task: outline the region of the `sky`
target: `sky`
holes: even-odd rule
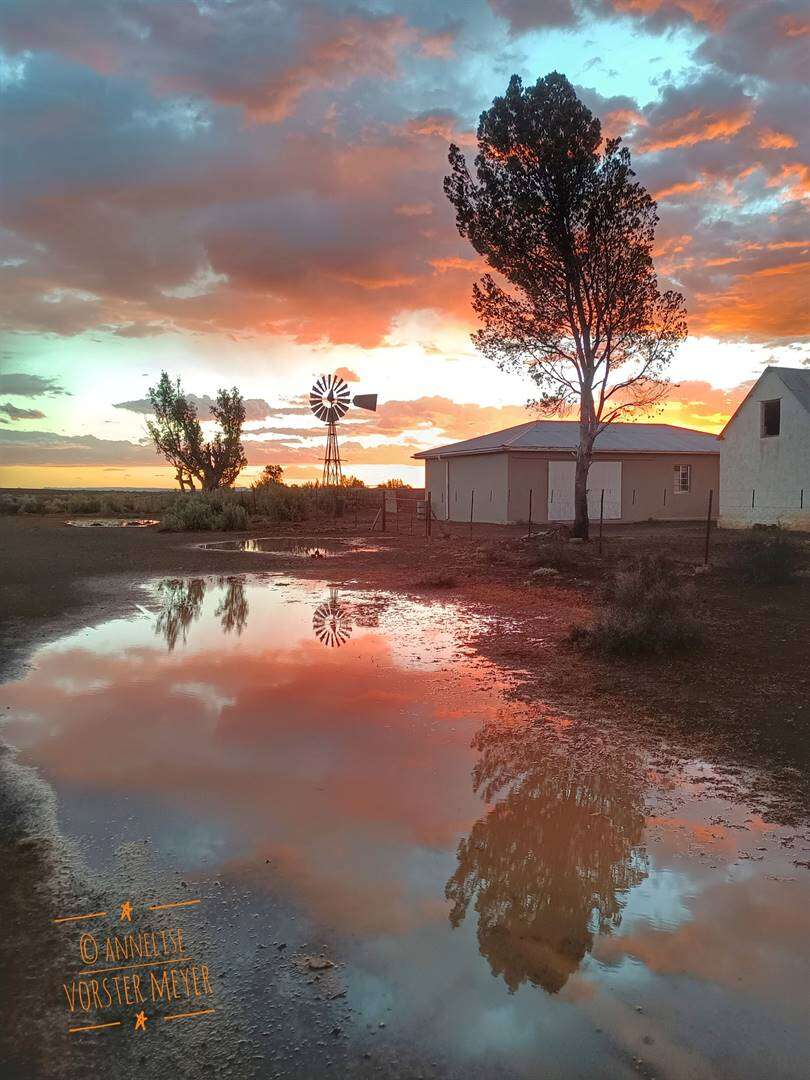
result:
[[[383,0],[0,0],[0,484],[7,486],[169,487],[174,479],[145,440],[144,396],[164,368],[199,400],[201,417],[219,387],[237,385],[247,399],[245,483],[266,463],[281,463],[290,481],[319,477],[325,431],[307,409],[308,388],[320,373],[340,371],[355,392],[379,394],[377,414],[351,410],[340,427],[344,469],[372,483],[395,476],[417,484],[422,472],[410,456],[420,449],[525,422],[532,384],[502,372],[474,351],[470,295],[483,266],[457,231],[442,185],[451,140],[473,157],[478,117],[516,72],[529,84],[553,70],[563,71],[610,135],[620,135],[630,148],[637,175],[659,202],[655,255],[660,283],[685,293],[690,333],[672,365],[673,388],[658,420],[717,431],[766,364],[810,364],[810,87],[810,4],[805,0]]]

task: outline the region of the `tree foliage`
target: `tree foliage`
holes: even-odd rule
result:
[[[147,391],[155,418],[147,421],[147,429],[158,452],[176,468],[181,489],[194,489],[194,479],[204,492],[231,487],[247,461],[241,441],[241,433],[245,418],[245,409],[242,396],[236,387],[230,390],[220,389],[210,411],[219,428],[211,440],[205,441],[196,406],[185,397],[179,379],[173,382],[166,372],[162,372],[159,383]]]
[[[656,203],[634,178],[629,151],[616,139],[602,140],[600,123],[583,104],[566,78],[555,71],[525,90],[518,76],[513,76],[507,90],[480,118],[473,176],[459,147],[451,144],[445,191],[455,209],[458,230],[505,282],[487,272],[473,288],[473,306],[483,326],[472,338],[482,353],[506,370],[527,371],[540,393],[531,404],[554,416],[578,408],[580,425],[575,497],[578,535],[587,535],[587,474],[595,439],[608,423],[634,410],[649,408],[661,400],[667,390],[666,369],[677,346],[687,335],[683,297],[677,291],[659,291],[652,255],[657,217]]]
[[[267,464],[254,482],[250,485],[252,490],[259,490],[271,485],[281,485],[284,483],[283,476],[283,466],[276,464]]]

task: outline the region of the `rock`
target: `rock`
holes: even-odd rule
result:
[[[329,969],[334,968],[335,964],[331,961],[324,957],[305,957],[307,967],[311,971],[323,971]]]

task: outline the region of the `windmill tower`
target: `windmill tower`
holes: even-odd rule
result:
[[[337,487],[342,485],[342,470],[337,432],[337,424],[347,411],[351,402],[357,407],[369,411],[376,411],[377,394],[356,395],[352,399],[348,385],[342,378],[333,374],[319,376],[312,388],[310,394],[310,407],[315,416],[327,425],[327,437],[322,480],[323,487]]]

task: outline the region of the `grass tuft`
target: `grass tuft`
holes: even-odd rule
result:
[[[602,606],[591,626],[574,628],[571,633],[571,641],[581,648],[608,655],[632,656],[659,655],[676,651],[684,651],[697,647],[703,639],[702,627],[694,614],[694,586],[680,581],[674,564],[660,556],[644,556],[631,566],[618,570],[603,591]]]

